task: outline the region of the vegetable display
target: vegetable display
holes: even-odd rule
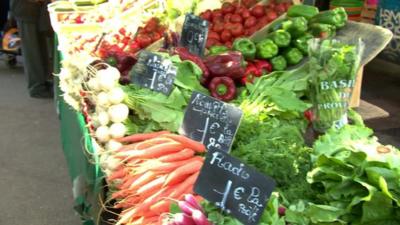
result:
[[[108,210],[112,210],[116,217],[108,223],[119,225],[242,225],[233,216],[195,193],[194,186],[205,161],[206,146],[181,134],[182,122],[193,92],[199,92],[239,108],[243,115],[233,140],[230,154],[259,172],[274,179],[277,187],[269,198],[258,225],[320,225],[324,224],[373,225],[397,224],[400,218],[399,179],[400,154],[398,148],[383,145],[363,123],[358,114],[347,108],[362,52],[359,43],[344,43],[331,39],[348,21],[343,7],[321,12],[316,7],[304,5],[292,5],[288,2],[247,0],[227,2],[213,1],[179,1],[173,0],[146,2],[123,0],[118,11],[122,22],[127,22],[130,13],[139,17],[128,26],[115,23],[115,27],[104,29],[104,34],[90,50],[70,50],[58,77],[64,100],[76,110],[82,112],[97,153],[90,156],[103,170],[107,187],[104,201]],[[153,67],[154,61],[138,64],[138,54],[144,49],[159,56],[174,68],[170,84],[171,92],[167,94],[154,91],[130,78],[137,76],[134,66]],[[181,27],[185,14],[191,12],[210,22],[206,53],[204,57],[190,53],[188,49],[178,45]],[[75,16],[63,21],[86,25],[97,17]],[[162,61],[150,81],[154,83],[158,76],[165,76]],[[198,110],[217,110],[217,105],[199,104]],[[112,17],[103,18],[109,25]],[[110,5],[111,1],[102,4]]]

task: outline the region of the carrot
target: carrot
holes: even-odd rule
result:
[[[150,139],[157,137],[161,135],[171,133],[168,131],[159,131],[161,132],[157,132],[145,133],[135,134],[128,136],[120,138],[116,138],[115,140],[119,142],[138,142]]]
[[[192,175],[184,181],[182,183],[178,184],[174,191],[173,191],[169,197],[170,198],[175,199],[179,198],[185,194],[194,192],[193,191],[193,186],[197,179],[200,172],[200,171]]]
[[[125,167],[122,167],[117,170],[113,171],[110,175],[110,176],[107,177],[108,181],[111,181],[122,178],[127,175],[128,172]]]
[[[156,179],[157,174],[151,171],[149,171],[144,173],[131,184],[128,189],[131,190],[135,190],[144,185],[148,183],[154,179],[155,177]]]
[[[172,139],[182,144],[187,148],[193,149],[195,151],[201,153],[205,152],[206,150],[205,146],[201,143],[193,140],[184,136],[180,135],[172,134],[163,134],[162,137],[167,137]]]
[[[138,175],[130,176],[126,176],[129,178],[121,185],[117,187],[121,190],[126,189],[127,189],[143,174],[136,174]]]
[[[164,175],[159,177],[144,185],[137,190],[137,194],[140,195],[142,195],[150,192],[154,193],[163,186],[164,183],[166,179],[166,176]]]
[[[140,203],[141,199],[137,196],[131,196],[129,197],[128,197],[119,202],[115,205],[114,204],[114,208],[128,208],[137,204]]]
[[[143,150],[147,148],[149,148],[156,145],[170,142],[174,142],[175,141],[169,138],[163,138],[159,137],[157,138],[156,138],[148,140],[138,143],[137,144],[135,147],[135,150]]]
[[[161,201],[160,201],[150,207],[150,209],[153,213],[154,212],[158,214],[161,214],[169,211],[171,202],[170,200],[163,200]]]
[[[163,162],[172,162],[187,159],[193,157],[195,153],[194,151],[188,148],[185,148],[185,149],[179,152],[166,155],[159,158],[160,161]]]
[[[175,170],[171,173],[168,176],[164,184],[164,186],[166,186],[179,183],[183,181],[190,175],[199,171],[203,165],[203,162],[199,161],[193,161],[193,162],[183,165]]]
[[[199,161],[203,162],[203,157],[197,156],[190,158],[185,160],[173,162],[166,163],[162,163],[157,160],[147,162],[142,164],[140,170],[138,167],[137,172],[141,172],[143,170],[150,170],[155,172],[159,172],[165,174],[169,173],[178,168],[179,167],[192,162],[195,161]]]
[[[141,158],[139,159],[144,159],[157,158],[163,155],[180,151],[181,150],[185,147],[181,144],[176,142],[174,143],[166,143],[154,146],[155,147],[148,148],[144,150],[139,150],[141,151],[136,150],[135,152],[131,152],[127,154],[127,158],[124,160],[134,159]]]

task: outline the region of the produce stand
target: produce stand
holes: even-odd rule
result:
[[[60,43],[54,60],[56,104],[60,119],[62,144],[73,186],[74,208],[80,216],[84,225],[110,224],[123,225],[201,225],[216,224],[220,225],[293,224],[305,225],[324,224],[395,224],[400,218],[398,192],[400,188],[397,182],[400,154],[397,148],[381,144],[364,124],[360,116],[349,108],[359,105],[363,67],[385,47],[392,37],[392,33],[386,29],[350,21],[342,8],[320,13],[315,7],[301,5],[296,1],[231,1],[223,3],[214,0],[184,3],[171,1],[90,1],[58,2],[49,6],[53,25],[58,35]],[[107,218],[106,213],[112,215],[113,219]]]

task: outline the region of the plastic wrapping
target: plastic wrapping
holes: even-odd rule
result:
[[[311,74],[310,96],[313,104],[314,119],[313,117],[313,126],[316,131],[323,132],[332,127],[339,128],[347,123],[347,112],[355,83],[356,76],[360,66],[360,62],[364,47],[364,43],[360,40],[356,43],[352,45],[342,43],[337,40],[327,40],[313,39],[309,41],[310,59],[309,73]]]

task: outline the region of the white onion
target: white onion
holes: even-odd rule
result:
[[[122,122],[128,118],[129,112],[129,108],[124,104],[116,104],[118,105],[113,105],[108,109],[108,113],[110,117],[110,120],[115,123],[119,123]]]
[[[113,76],[108,73],[107,70],[99,70],[96,75],[97,77],[97,81],[99,85],[100,88],[105,91],[111,90],[113,88],[117,85],[117,83]]]
[[[97,118],[97,119],[101,126],[105,126],[108,125],[109,121],[110,121],[108,113],[104,111],[100,112],[99,111]]]
[[[109,156],[107,159],[107,168],[111,170],[114,170],[121,165],[121,161],[118,159],[112,156]]]
[[[110,140],[108,143],[107,141],[106,148],[108,151],[116,151],[122,147],[123,145],[119,142],[114,140]],[[110,129],[111,131],[111,128]]]
[[[113,81],[117,81],[119,80],[121,76],[119,70],[117,68],[109,66],[107,69],[104,70],[108,73],[109,77],[110,76],[115,80]]]
[[[120,138],[124,136],[126,132],[126,128],[124,124],[120,123],[115,123],[111,125],[109,129],[109,132],[112,138]]]
[[[121,87],[115,87],[117,88],[113,88],[108,94],[109,102],[113,104],[117,104],[121,103],[124,100],[125,94]]]
[[[108,94],[105,92],[101,92],[97,95],[96,104],[97,105],[99,105],[101,107],[107,107],[110,103],[108,98]]]
[[[104,143],[105,142],[109,141],[110,137],[109,128],[106,126],[101,126],[97,128],[95,134],[97,138],[99,141]]]
[[[93,91],[99,91],[100,89],[97,79],[93,78],[91,78],[88,82],[87,84],[90,90]]]

